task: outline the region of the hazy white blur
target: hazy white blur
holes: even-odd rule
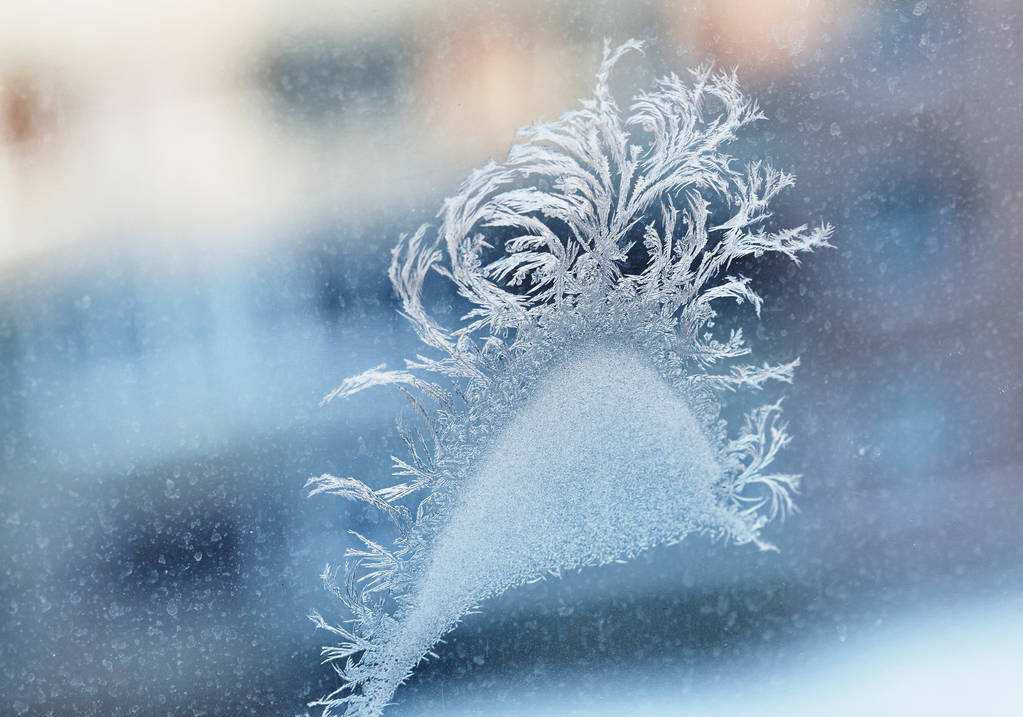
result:
[[[0,258],[6,266],[78,244],[145,234],[152,241],[242,243],[278,238],[311,222],[380,215],[455,178],[484,159],[506,151],[518,126],[558,114],[588,92],[601,34],[666,36],[671,64],[712,57],[742,67],[748,82],[768,82],[835,51],[834,42],[855,33],[860,20],[842,1],[824,10],[806,2],[700,3],[674,9],[657,3],[580,5],[560,2],[522,2],[484,6],[466,2],[315,2],[298,10],[285,4],[258,2],[150,2],[127,8],[89,1],[38,7],[8,5],[0,13],[0,59],[3,63],[3,241]]]

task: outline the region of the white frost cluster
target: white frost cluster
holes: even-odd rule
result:
[[[790,512],[799,476],[768,472],[775,455],[788,441],[776,402],[750,413],[737,436],[730,438],[719,411],[721,396],[737,389],[758,389],[768,380],[790,381],[797,362],[757,366],[736,361],[750,352],[739,329],[721,337],[714,333],[715,300],[747,301],[758,315],[762,303],[745,276],[727,273],[733,260],[777,251],[796,261],[798,253],[829,245],[830,225],[767,230],[769,200],[794,182],[791,176],[755,162],[740,170],[721,149],[738,129],[762,117],[755,103],[741,94],[735,76],[698,67],[687,82],[672,74],[635,99],[625,116],[608,92],[608,76],[617,60],[641,43],[631,42],[604,52],[593,99],[554,122],[526,129],[506,160],[477,170],[442,208],[439,228],[422,227],[394,249],[389,278],[427,351],[396,371],[378,367],[343,382],[325,401],[381,384],[400,384],[414,407],[415,423],[400,427],[409,453],[392,461],[400,483],[376,490],[353,478],[325,475],[309,480],[311,494],[329,493],[371,504],[388,517],[396,535],[388,545],[355,533],[361,545],[349,551],[340,585],[329,565],[322,578],[352,614],[344,625],[330,625],[317,612],[312,619],[340,640],[322,651],[344,683],[317,703],[327,716],[373,717],[381,712],[414,668],[461,619],[489,596],[560,571],[626,559],[653,545],[675,542],[696,531],[770,549],[759,534],[767,521]],[[423,284],[432,272],[448,279],[472,307],[459,327],[442,328],[421,303]]]

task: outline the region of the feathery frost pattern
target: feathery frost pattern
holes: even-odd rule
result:
[[[770,472],[777,453],[789,441],[777,401],[754,410],[733,437],[719,414],[722,400],[732,391],[760,389],[768,381],[790,382],[799,359],[777,365],[745,363],[749,350],[740,329],[721,337],[713,330],[718,300],[748,303],[759,316],[761,301],[745,276],[729,273],[733,261],[774,251],[798,262],[798,254],[829,245],[830,224],[769,230],[769,201],[794,182],[792,176],[755,162],[739,170],[722,149],[742,127],[762,118],[756,104],[741,93],[735,75],[696,68],[688,81],[669,74],[622,112],[608,90],[609,73],[623,55],[642,46],[630,41],[617,48],[606,47],[592,98],[554,122],[525,129],[505,160],[475,171],[441,210],[439,227],[424,226],[395,247],[389,274],[404,311],[427,349],[396,371],[382,365],[345,380],[325,401],[380,385],[397,384],[413,406],[413,422],[399,425],[408,453],[392,459],[398,483],[375,491],[356,478],[325,475],[309,480],[310,494],[326,493],[369,504],[384,513],[393,529],[390,541],[354,534],[360,545],[347,551],[343,571],[327,566],[322,580],[351,613],[339,626],[314,613],[313,622],[337,638],[322,654],[342,679],[340,688],[316,702],[327,716],[374,717],[385,708],[402,682],[460,620],[490,596],[561,571],[627,559],[645,549],[699,533],[771,549],[760,533],[767,522],[790,513],[800,476]],[[422,287],[431,274],[446,278],[471,307],[458,327],[441,327],[422,303]]]

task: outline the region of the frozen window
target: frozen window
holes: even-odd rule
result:
[[[0,715],[309,715],[322,713],[391,714],[1020,714],[1023,622],[1021,298],[1023,48],[1019,13],[1011,2],[622,2],[427,3],[165,3],[119,8],[81,2],[42,12],[0,9],[0,549]]]

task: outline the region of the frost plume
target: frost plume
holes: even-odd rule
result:
[[[746,277],[730,271],[735,260],[774,251],[798,262],[798,254],[829,245],[830,225],[769,230],[769,201],[793,182],[792,176],[755,162],[739,170],[722,150],[740,128],[763,117],[755,104],[740,92],[735,75],[697,67],[687,82],[672,74],[636,98],[624,114],[607,89],[614,63],[641,43],[633,42],[605,50],[592,99],[552,123],[528,127],[503,163],[490,163],[472,174],[441,210],[438,228],[425,226],[401,240],[393,252],[389,277],[426,350],[397,371],[381,365],[344,381],[325,401],[383,384],[399,384],[414,408],[414,423],[400,426],[408,454],[392,459],[398,483],[376,491],[354,478],[325,475],[309,480],[310,493],[329,493],[370,504],[386,515],[396,537],[387,543],[356,534],[340,583],[329,565],[322,579],[352,613],[344,626],[331,625],[316,612],[312,620],[339,639],[322,652],[344,683],[317,703],[327,716],[375,717],[414,668],[463,617],[489,596],[560,571],[628,558],[647,548],[703,533],[769,549],[760,532],[768,521],[791,512],[799,476],[769,472],[777,452],[789,441],[777,402],[753,411],[733,439],[720,417],[721,400],[735,390],[758,390],[768,381],[791,382],[798,360],[776,365],[742,363],[749,350],[739,328],[723,336],[714,331],[715,301],[731,299],[760,313],[761,300]],[[422,303],[422,288],[431,273],[447,278],[471,307],[457,327],[441,327]]]

